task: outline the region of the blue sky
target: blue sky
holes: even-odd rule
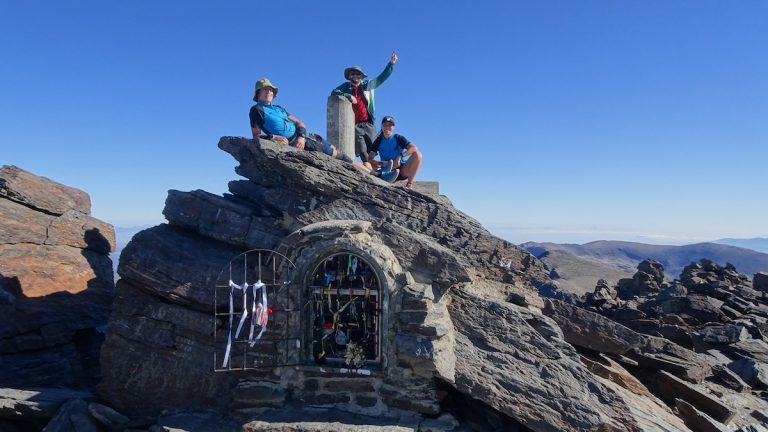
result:
[[[393,75],[377,92],[377,116],[392,115],[398,120],[397,131],[417,143],[426,156],[420,180],[436,180],[453,203],[497,234],[518,243],[526,240],[573,242],[612,239],[674,244],[728,237],[768,236],[768,120],[768,1],[714,1],[454,1],[325,2],[192,1],[29,1],[0,1],[0,164],[11,164],[89,192],[95,216],[121,227],[160,223],[167,189],[225,192],[228,181],[237,178],[234,159],[215,146],[222,135],[250,135],[247,116],[255,80],[266,75],[281,89],[277,102],[306,123],[309,130],[325,134],[325,102],[330,90],[343,81],[343,67],[360,64],[369,76],[379,73],[393,49],[401,57]]]

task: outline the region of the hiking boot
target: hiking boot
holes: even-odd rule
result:
[[[383,172],[380,176],[381,179],[389,183],[392,183],[396,181],[399,174],[399,170],[391,170],[387,172]]]

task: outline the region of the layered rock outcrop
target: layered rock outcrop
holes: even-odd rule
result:
[[[0,316],[0,387],[86,387],[94,384],[98,377],[98,352],[103,336],[99,329],[106,325],[114,293],[114,284],[109,254],[115,247],[114,231],[111,225],[90,216],[90,197],[84,192],[35,175],[13,166],[3,166],[0,170]]]
[[[121,255],[115,307],[101,359],[105,372],[98,392],[114,407],[131,416],[155,415],[164,409],[213,409],[251,422],[248,429],[278,427],[306,430],[323,426],[293,423],[282,412],[298,417],[302,408],[329,409],[396,419],[413,430],[450,430],[458,427],[451,413],[476,430],[511,428],[523,430],[635,430],[684,431],[704,417],[731,424],[749,424],[743,413],[760,402],[725,403],[696,387],[721,370],[704,356],[657,335],[647,335],[593,312],[554,300],[542,300],[535,288],[552,289],[545,270],[530,254],[490,234],[473,219],[455,209],[446,198],[390,186],[335,159],[266,142],[225,136],[218,145],[240,162],[235,171],[247,179],[229,182],[229,194],[218,196],[202,191],[169,191],[164,213],[169,223],[138,233]],[[313,287],[324,275],[316,271],[342,252],[368,263],[377,277],[382,299],[376,309],[380,339],[365,365],[356,368],[324,358],[327,343],[313,338],[319,333],[339,339],[336,316],[344,310],[339,299],[352,299],[365,285],[349,285],[349,295],[334,287],[332,274],[324,273],[329,288]],[[270,305],[276,305],[269,329],[288,343],[280,345],[261,342],[233,351],[231,363],[222,360],[232,327],[255,300],[248,301],[226,280],[249,266],[236,260],[254,249],[266,250],[270,267],[261,279],[283,277],[285,288],[270,291]],[[622,293],[648,292],[660,296],[666,292],[660,267],[647,262],[644,274],[628,282]],[[624,316],[640,319],[642,311],[628,307],[613,288],[604,283],[592,298],[608,311],[622,306]],[[335,314],[332,322],[316,322],[326,305]]]
[[[98,392],[116,409],[131,415],[154,415],[166,408],[214,408],[243,417],[269,408],[300,407],[332,407],[352,412],[390,416],[405,412],[427,417],[440,416],[443,382],[516,422],[540,430],[598,428],[640,430],[627,413],[626,403],[581,364],[575,351],[564,342],[554,322],[539,313],[505,301],[510,295],[521,301],[538,297],[532,287],[549,282],[542,268],[527,252],[491,235],[474,220],[452,207],[446,199],[390,186],[343,163],[317,154],[297,151],[265,141],[223,137],[219,146],[241,162],[236,171],[248,179],[230,182],[231,195],[217,196],[201,191],[169,193],[164,214],[170,223],[139,232],[121,254],[115,309],[102,355],[104,378]],[[277,250],[295,264],[294,276],[301,288],[318,263],[338,251],[351,252],[373,264],[385,291],[381,307],[381,354],[378,361],[360,370],[332,364],[315,365],[304,335],[296,338],[295,353],[292,343],[288,354],[300,359],[297,366],[214,372],[220,366],[228,319],[213,315],[228,303],[226,297],[214,295],[221,271],[238,255],[252,248]],[[489,349],[482,332],[489,319],[504,323],[497,336],[501,343],[516,341],[503,360]],[[577,414],[554,414],[537,418],[537,406],[552,410],[577,409]],[[253,354],[263,359],[278,353],[257,351]],[[506,366],[519,364],[519,375],[505,370]],[[489,308],[504,314],[486,317]],[[562,384],[555,377],[575,377]],[[490,364],[500,373],[485,372]]]
[[[686,266],[678,279],[665,283],[663,269],[658,262],[647,260],[641,262],[633,278],[620,280],[614,291],[600,283],[580,305],[583,309],[566,305],[549,308],[548,315],[554,316],[564,329],[602,328],[598,337],[586,337],[577,331],[566,332],[566,339],[575,345],[601,352],[622,355],[647,368],[636,373],[644,382],[678,410],[695,429],[714,424],[721,428],[730,423],[766,422],[758,413],[768,410],[768,387],[764,378],[768,369],[768,326],[768,298],[761,288],[762,273],[758,273],[751,279],[729,264],[722,266],[705,259]],[[688,382],[678,381],[673,374]]]

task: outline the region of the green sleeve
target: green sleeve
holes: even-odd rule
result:
[[[378,76],[372,80],[370,80],[368,86],[368,90],[376,88],[388,79],[388,77],[392,74],[394,67],[393,63],[388,62],[386,66],[382,72]]]
[[[345,92],[345,89],[346,83],[344,83],[339,86],[332,91],[331,94],[332,95],[342,96],[348,98],[348,99],[352,96],[351,93],[349,93]]]

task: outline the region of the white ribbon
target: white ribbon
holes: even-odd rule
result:
[[[228,340],[222,367],[223,368],[228,366],[232,343],[233,338],[232,335],[232,325],[234,320],[233,299],[233,294],[235,289],[242,290],[243,292],[243,314],[238,325],[235,335],[235,340],[238,336],[247,316],[247,292],[248,284],[244,282],[243,286],[235,284],[231,279],[229,282],[230,289],[229,302],[229,311],[230,323],[228,335]]]
[[[253,313],[251,320],[251,329],[249,339],[250,347],[254,346],[257,340],[259,340],[265,332],[268,320],[267,288],[260,280],[253,285],[253,296],[254,298]],[[262,293],[262,298],[257,307],[256,304],[256,293],[259,288]],[[261,330],[255,338],[253,336],[255,324],[261,326]]]

